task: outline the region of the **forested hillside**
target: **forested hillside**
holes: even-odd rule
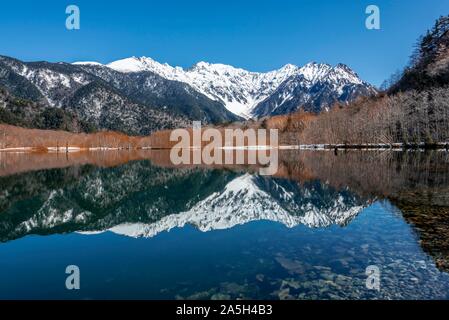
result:
[[[4,88],[0,87],[0,123],[14,125],[29,128],[59,130],[63,130],[73,132],[92,132],[96,130],[96,126],[80,119],[75,113],[59,108],[50,107],[41,102],[34,102],[30,100],[18,97],[12,94]]]

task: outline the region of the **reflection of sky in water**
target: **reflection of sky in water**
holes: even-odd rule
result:
[[[73,233],[65,235],[31,236],[0,244],[0,298],[229,298],[365,298],[429,298],[447,298],[449,293],[449,276],[436,270],[431,258],[424,253],[419,245],[417,236],[411,228],[390,205],[377,202],[362,212],[345,227],[333,226],[328,228],[316,229],[300,226],[289,229],[278,223],[263,221],[252,222],[226,230],[201,232],[192,227],[186,227],[161,233],[152,238],[132,238],[118,235],[110,232],[92,235],[85,235]],[[69,291],[65,289],[65,266],[75,264],[81,268],[81,291]],[[381,292],[368,290],[365,286],[365,268],[369,265],[378,265],[381,270]]]

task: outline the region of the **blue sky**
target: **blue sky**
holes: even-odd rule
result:
[[[0,13],[0,54],[11,56],[27,61],[34,60],[63,61],[95,60],[104,63],[130,56],[149,56],[161,62],[187,67],[201,60],[229,64],[255,71],[266,71],[278,68],[287,63],[302,65],[310,61],[325,62],[332,64],[340,62],[348,64],[364,79],[376,85],[406,64],[417,37],[430,27],[438,16],[449,14],[449,0],[284,0],[210,0],[206,0],[86,1],[82,0],[60,1],[16,1],[2,2]],[[70,31],[65,28],[65,7],[70,4],[78,5],[81,12],[81,30]],[[365,25],[365,8],[370,4],[378,5],[381,11],[381,30],[366,30]]]

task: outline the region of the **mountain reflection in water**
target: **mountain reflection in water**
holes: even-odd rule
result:
[[[123,298],[275,298],[288,299],[395,298],[447,298],[449,294],[449,156],[446,152],[349,151],[336,153],[327,151],[284,151],[280,153],[278,173],[273,177],[260,176],[255,166],[172,166],[167,152],[155,150],[61,154],[0,153],[0,242],[0,259],[5,262],[0,268],[0,281],[5,284],[0,291],[0,297]],[[74,294],[58,287],[57,280],[65,275],[49,273],[58,265],[76,264],[77,259],[103,281]],[[38,265],[43,285],[55,286],[53,293],[46,294],[23,286],[25,266]],[[375,264],[382,270],[382,286],[379,292],[365,288],[365,267]],[[99,275],[98,264],[103,259],[109,261],[110,274]],[[72,256],[66,261],[61,250],[71,250]],[[39,257],[34,256],[36,248],[49,251]],[[136,272],[145,278],[133,282]]]

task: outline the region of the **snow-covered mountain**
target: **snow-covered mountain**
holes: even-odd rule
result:
[[[333,67],[327,64],[309,63],[303,67],[295,74],[290,77],[285,81],[267,98],[252,109],[252,114],[260,116],[287,114],[298,110],[299,105],[304,111],[317,112],[329,109],[333,104],[337,102],[345,104],[354,100],[361,96],[371,96],[376,94],[376,89],[372,86],[360,79],[357,74],[344,64],[338,64]]]
[[[192,120],[200,120],[206,123],[216,123],[241,119],[226,109],[223,104],[210,99],[185,83],[166,79],[152,72],[128,73],[122,73],[93,62],[78,64],[39,62],[24,62],[10,57],[0,56],[0,88],[7,91],[9,95],[32,102],[39,103],[44,108],[56,108],[75,115],[82,121],[99,129],[108,129],[120,131],[130,134],[146,135],[156,130],[177,128],[188,126]]]
[[[167,79],[187,83],[210,98],[223,103],[229,111],[246,118],[250,118],[252,108],[265,99],[284,81],[289,77],[298,72],[298,67],[291,65],[287,65],[278,70],[266,73],[251,72],[246,70],[222,64],[212,64],[205,62],[200,62],[188,69],[184,69],[180,67],[173,67],[167,64],[162,64],[148,57],[133,57],[109,63],[107,67],[122,72],[128,72],[151,71]]]
[[[11,96],[39,103],[46,107],[61,109],[69,114],[74,114],[81,122],[93,125],[97,128],[117,130],[130,134],[146,135],[155,130],[174,128],[187,125],[193,120],[214,124],[288,113],[295,111],[301,108],[308,111],[319,112],[328,108],[337,102],[347,103],[361,96],[368,96],[376,93],[375,88],[363,81],[347,65],[339,64],[333,67],[326,64],[310,63],[302,67],[288,64],[277,70],[264,73],[253,72],[223,64],[215,64],[200,62],[188,69],[162,64],[150,58],[144,57],[133,57],[115,61],[105,65],[92,61],[71,63],[25,62],[10,57],[0,56],[0,87],[8,91]]]
[[[162,64],[148,57],[132,57],[109,63],[104,66],[120,72],[133,73],[147,71],[153,72],[166,79],[178,81],[188,84],[211,99],[223,103],[227,109],[235,114],[246,118],[259,117],[272,114],[278,114],[280,110],[286,110],[285,113],[303,107],[309,110],[318,111],[331,105],[335,102],[348,102],[361,95],[371,95],[376,93],[375,87],[361,80],[355,72],[345,65],[339,64],[334,67],[327,64],[309,63],[302,67],[288,64],[277,70],[264,73],[253,72],[223,64],[213,64],[205,62],[200,62],[188,69]],[[100,65],[94,62],[77,62],[78,65]]]

